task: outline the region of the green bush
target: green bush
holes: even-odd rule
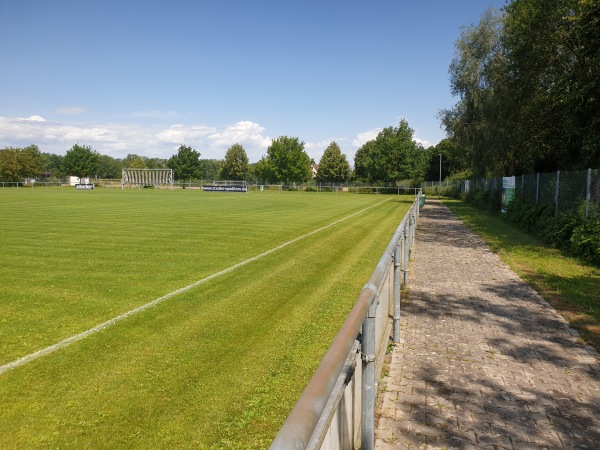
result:
[[[595,216],[595,217],[587,220],[573,230],[573,231],[570,241],[573,251],[584,259],[595,264],[600,265],[600,216]]]
[[[586,220],[582,214],[574,212],[562,212],[556,215],[553,207],[539,204],[517,197],[506,208],[505,220],[539,237],[543,242],[593,263],[600,264],[600,216],[595,216]]]
[[[571,244],[570,240],[575,229],[581,225],[581,220],[578,215],[569,213],[561,213],[555,216],[545,216],[544,222],[540,222],[540,233],[544,242],[560,249],[566,250],[570,250]]]
[[[540,222],[545,222],[546,217],[550,215],[550,210],[546,206],[529,202],[519,197],[517,197],[506,206],[506,215],[504,216],[506,220],[529,232],[534,231]]]
[[[500,210],[501,204],[501,195],[499,192],[495,192],[483,190],[478,190],[474,192],[469,192],[464,195],[464,201],[478,208],[487,210],[495,212]]]

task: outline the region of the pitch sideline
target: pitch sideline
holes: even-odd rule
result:
[[[62,340],[56,343],[13,361],[0,366],[0,375],[10,370],[21,366],[29,362],[52,353],[82,340],[111,326],[129,317],[153,307],[172,297],[188,291],[198,286],[225,274],[232,272],[238,268],[264,257],[301,240],[327,229],[390,200],[391,198],[382,201],[356,212],[336,221],[298,237],[291,240],[251,258],[247,259],[225,269],[208,276],[191,284],[176,290],[106,321],[87,330]]]

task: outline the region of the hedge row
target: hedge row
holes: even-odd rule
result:
[[[556,215],[554,207],[543,205],[521,198],[517,197],[506,208],[505,220],[537,236],[545,243],[600,266],[600,216],[596,215],[586,219],[583,214],[574,212],[562,212]]]
[[[543,205],[518,197],[509,204],[503,217],[507,221],[538,237],[545,243],[551,245],[568,253],[600,266],[600,214],[595,213],[586,219],[584,212],[562,212],[555,215],[555,207]],[[493,212],[500,212],[501,196],[499,192],[495,193],[482,190],[465,194],[460,192],[455,188],[447,188],[435,193],[461,199],[473,206]]]

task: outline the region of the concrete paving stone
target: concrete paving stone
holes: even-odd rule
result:
[[[555,447],[559,448],[563,448],[565,447],[562,441],[559,437],[555,432],[550,432],[546,433],[542,433],[535,435],[530,436],[531,442],[542,445],[546,445]]]
[[[582,345],[565,320],[490,251],[481,240],[470,232],[435,199],[429,200],[420,217],[411,267],[411,287],[403,293],[401,343],[393,347],[387,389],[381,394],[390,398],[381,402],[376,448],[524,448],[600,448],[600,366],[596,354]]]
[[[378,426],[375,434],[383,439],[386,439],[390,436],[400,436],[411,432],[412,422],[410,421],[400,421],[396,420],[386,417],[381,417],[378,421]]]
[[[507,449],[513,450],[512,441],[508,437],[504,436],[497,436],[485,434],[477,434],[477,444],[482,448]]]
[[[410,446],[405,444],[399,443],[394,441],[392,442],[388,442],[382,439],[376,439],[375,442],[375,449],[378,450],[410,450]]]
[[[509,426],[498,426],[493,423],[491,427],[492,431],[492,435],[497,436],[502,436],[507,438],[511,441],[518,440],[524,442],[530,442],[529,434],[534,434],[537,430],[533,428],[526,429],[526,428],[518,426],[511,427]]]
[[[584,448],[596,449],[600,448],[600,438],[594,436],[584,432],[575,431],[573,434],[572,442],[579,446],[579,447]]]
[[[489,403],[485,403],[485,409],[488,414],[495,415],[493,414],[499,415],[506,419],[519,420],[520,414],[519,416],[519,411],[515,408],[510,408],[500,407]]]
[[[558,449],[563,447],[547,446],[549,445],[538,444],[530,442],[524,442],[516,440],[513,440],[512,443],[514,450],[553,450]]]

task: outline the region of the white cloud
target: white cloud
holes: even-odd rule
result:
[[[272,139],[262,134],[266,129],[257,123],[249,121],[241,121],[227,127],[222,131],[215,132],[208,137],[211,146],[215,149],[226,149],[235,144],[239,144],[243,146],[247,153],[249,158],[252,162],[256,161],[265,153],[267,148],[271,144]]]
[[[324,153],[327,148],[332,142],[336,142],[340,147],[341,153],[346,155],[348,159],[354,154],[354,150],[350,155],[344,147],[343,144],[346,139],[347,138],[339,137],[338,138],[328,139],[315,143],[309,142],[305,143],[305,150],[309,156],[313,159],[318,163],[321,159]]]
[[[249,121],[240,121],[233,125],[226,128],[221,132],[216,132],[208,137],[215,146],[232,145],[236,143],[253,142],[267,146],[270,144],[271,140],[272,139],[262,136],[262,132],[266,129],[259,124]]]
[[[180,144],[188,145],[200,152],[203,159],[223,159],[228,148],[237,143],[243,146],[251,162],[256,162],[264,155],[272,140],[266,133],[266,129],[258,123],[250,121],[241,121],[221,128],[199,124],[193,125],[180,123],[168,125],[153,123],[109,123],[77,125],[48,120],[38,114],[23,118],[0,117],[0,149],[6,147],[22,147],[34,144],[39,145],[41,152],[63,154],[75,144],[89,145],[100,153],[117,158],[123,158],[130,153],[153,157],[167,158],[176,153]],[[376,128],[357,134],[349,145],[350,138],[338,137],[315,142],[305,142],[305,149],[309,156],[318,162],[329,144],[336,141],[352,166],[356,150],[370,140],[375,139],[381,128]],[[414,139],[427,148],[432,142],[419,138]]]
[[[358,148],[363,146],[367,142],[376,138],[378,134],[382,131],[382,128],[377,128],[357,134],[356,138],[352,142],[353,146]]]
[[[47,121],[41,116],[37,115],[33,115],[27,118],[18,118],[15,120],[24,121],[39,122],[43,122]]]
[[[83,107],[78,107],[72,106],[70,107],[63,107],[56,110],[55,109],[55,113],[59,114],[68,115],[80,115],[88,113],[88,109]]]
[[[265,129],[260,124],[248,121],[239,122],[221,129],[205,125],[196,125],[176,124],[169,126],[150,124],[109,123],[97,124],[75,125],[46,120],[40,116],[33,116],[26,118],[12,118],[0,116],[0,148],[9,147],[21,147],[33,144],[39,145],[41,152],[63,154],[75,144],[89,145],[100,153],[117,158],[122,158],[131,153],[154,157],[167,158],[176,153],[180,144],[188,145],[200,152],[204,159],[223,159],[228,148],[235,143],[243,144],[251,162],[256,162],[265,152],[272,139],[262,135]]]
[[[313,143],[309,142],[305,143],[305,150],[306,148],[307,152],[313,150],[320,151],[322,154],[327,147],[328,147],[331,142],[335,141],[335,139],[327,139],[329,140],[325,140],[315,143]]]
[[[188,126],[179,124],[175,124],[166,130],[164,130],[156,134],[158,141],[166,143],[191,145],[201,140],[205,137],[216,131],[215,128],[203,126]]]
[[[430,141],[426,140],[423,140],[416,137],[413,137],[413,140],[420,144],[425,148],[427,148],[433,145]]]

